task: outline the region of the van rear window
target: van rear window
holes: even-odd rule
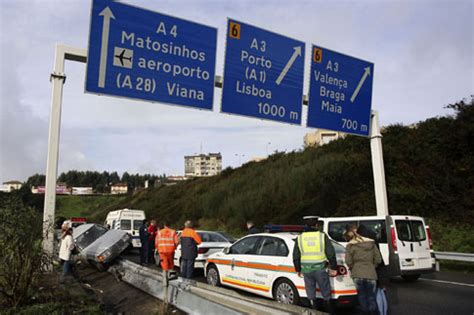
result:
[[[413,237],[410,225],[410,221],[406,220],[396,220],[396,226],[398,238],[402,241],[413,241]]]
[[[425,227],[422,221],[414,220],[396,220],[396,225],[398,237],[400,240],[405,241],[417,242],[426,240],[426,236]]]
[[[415,241],[422,241],[426,240],[426,234],[424,225],[422,221],[413,221],[415,220],[411,221],[412,229]]]

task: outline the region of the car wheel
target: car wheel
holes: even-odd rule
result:
[[[215,265],[208,266],[206,278],[208,284],[217,287],[221,286],[220,278],[218,269],[217,268]]]
[[[403,275],[401,276],[405,281],[410,282],[414,282],[422,275],[418,274],[415,274],[411,275]]]
[[[95,265],[97,269],[101,272],[103,272],[107,271],[107,270],[109,266],[106,264],[97,262]]]
[[[297,290],[293,283],[286,279],[280,279],[274,284],[273,291],[273,295],[275,300],[280,303],[285,304],[298,305],[300,298]]]

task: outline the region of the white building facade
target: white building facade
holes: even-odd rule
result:
[[[8,182],[3,182],[3,186],[0,189],[0,191],[5,192],[10,192],[14,190],[18,190],[22,187],[23,183],[19,181],[6,181]]]
[[[304,137],[304,147],[314,147],[321,146],[330,142],[334,140],[345,137],[345,133],[320,129],[315,132],[309,133],[307,133]]]
[[[220,153],[211,153],[207,154],[202,154],[189,156],[185,156],[185,177],[199,177],[212,176],[220,174],[222,170],[222,157]]]

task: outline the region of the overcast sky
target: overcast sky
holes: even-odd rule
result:
[[[473,31],[474,0],[428,1],[381,1],[377,0],[333,1],[230,1],[126,0],[131,4],[219,28],[216,73],[222,76],[227,16],[306,42],[306,72],[309,71],[309,49],[313,43],[375,63],[373,108],[379,111],[382,125],[398,123],[409,124],[434,116],[452,114],[443,106],[474,94],[474,46]],[[218,113],[221,95],[220,90],[216,89],[213,112],[93,95],[84,93],[85,63],[66,62],[67,81],[64,89],[59,160],[59,173],[70,169],[177,175],[184,174],[184,155],[202,152],[222,152],[224,167],[235,167],[253,157],[266,156],[268,152],[302,149],[304,134],[315,130]],[[0,0],[1,39],[0,60],[1,73],[0,92],[0,181],[25,180],[34,173],[45,173],[51,94],[50,74],[52,70],[55,43],[87,49],[91,1]],[[308,82],[305,82],[304,93],[308,94]]]

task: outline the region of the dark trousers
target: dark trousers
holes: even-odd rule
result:
[[[140,250],[140,263],[143,264],[148,264],[149,260],[149,246],[148,242],[142,242]]]
[[[180,268],[181,270],[181,275],[183,278],[190,279],[192,278],[194,270],[194,267],[195,259],[182,259]]]
[[[154,242],[150,241],[149,243],[148,254],[148,261],[149,263],[153,263],[154,261]]]
[[[356,286],[358,293],[358,300],[361,308],[364,313],[369,314],[377,311],[376,292],[376,280],[357,278],[353,278],[354,282]]]
[[[331,288],[330,283],[329,276],[326,269],[315,271],[308,273],[303,274],[305,286],[306,293],[309,300],[316,300],[316,289],[318,285],[324,300],[329,301],[331,298]]]

